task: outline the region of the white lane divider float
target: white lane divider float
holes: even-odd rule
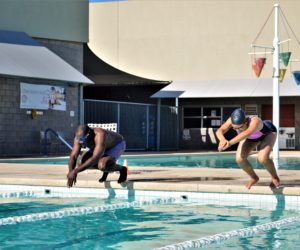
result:
[[[30,197],[34,196],[34,192],[32,191],[22,191],[20,192],[14,192],[4,193],[0,193],[0,198],[17,198],[26,197]]]
[[[292,217],[288,218],[255,226],[236,230],[234,230],[213,235],[204,237],[198,239],[186,241],[179,243],[168,245],[161,247],[153,249],[154,250],[182,250],[207,247],[209,245],[222,242],[230,239],[236,237],[249,237],[265,231],[268,231],[275,228],[279,229],[282,227],[287,226],[291,224],[298,223],[300,222],[300,217]]]
[[[63,209],[51,212],[34,213],[21,216],[8,217],[0,219],[0,226],[15,224],[26,222],[30,222],[67,217],[74,216],[81,216],[96,213],[114,210],[130,208],[159,204],[167,204],[172,203],[177,199],[173,198],[156,198],[158,199],[128,202],[113,204],[109,204],[101,206],[85,207],[80,207],[68,209]]]

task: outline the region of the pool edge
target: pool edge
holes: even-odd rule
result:
[[[110,188],[117,189],[123,189],[162,191],[171,191],[194,192],[222,193],[229,193],[252,194],[285,195],[300,196],[300,187],[283,187],[276,189],[271,190],[269,186],[253,186],[251,190],[247,190],[244,185],[216,185],[208,184],[190,183],[152,182],[139,182],[129,181],[123,184],[119,184],[115,181],[108,181],[104,183],[99,183],[98,181],[90,180],[80,180],[76,182],[76,187],[85,188],[93,188],[106,189]],[[17,185],[40,186],[62,187],[66,187],[66,180],[33,179],[23,178],[0,178],[0,185]]]

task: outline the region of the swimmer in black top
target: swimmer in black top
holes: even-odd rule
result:
[[[120,172],[120,176],[117,183],[125,182],[127,178],[127,168],[123,166],[116,164],[117,159],[119,158],[126,148],[126,144],[123,136],[115,132],[102,129],[103,128],[95,128],[93,129],[88,126],[84,124],[85,125],[80,125],[77,129],[76,134],[74,139],[73,148],[70,154],[69,165],[69,171],[67,177],[68,181],[66,186],[71,187],[76,183],[77,174],[89,168],[95,168],[103,171],[103,175],[99,182],[104,182],[107,177],[109,172],[118,171]],[[81,156],[76,167],[76,163],[81,151],[81,148],[88,148]]]

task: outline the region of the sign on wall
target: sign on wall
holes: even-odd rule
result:
[[[26,83],[20,83],[20,108],[27,109],[48,109],[66,111],[66,95],[65,88],[57,86],[45,85],[30,84]]]

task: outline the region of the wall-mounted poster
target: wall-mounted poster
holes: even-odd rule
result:
[[[63,87],[47,85],[39,85],[35,84],[21,83],[20,86],[20,108],[27,109],[50,109],[57,110],[66,111],[66,95],[65,88]]]

